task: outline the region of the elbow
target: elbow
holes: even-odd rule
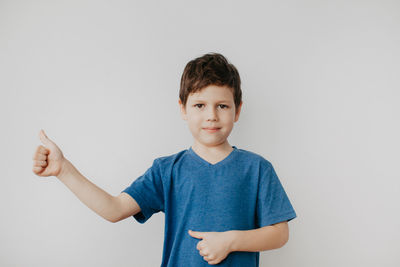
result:
[[[282,247],[288,242],[289,238],[289,228],[286,220],[285,222],[279,223],[274,225],[278,235],[277,240],[277,248],[281,248]]]
[[[105,218],[107,217],[103,218],[110,222],[113,223],[119,222],[121,219],[121,218],[115,216],[113,217],[109,217]]]
[[[119,208],[121,205],[119,201],[118,197],[112,197],[112,201],[113,207],[112,205],[111,211],[108,212],[106,217],[104,217],[106,220],[112,223],[115,223],[120,221],[123,219]]]
[[[120,219],[118,218],[111,218],[107,220],[112,223],[116,223],[120,221]]]
[[[281,241],[278,248],[281,248],[288,242],[289,238],[289,233],[290,232],[286,231],[282,233],[281,237]]]

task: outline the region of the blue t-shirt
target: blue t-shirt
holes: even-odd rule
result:
[[[196,247],[201,240],[189,235],[188,230],[204,232],[219,232],[233,230],[250,230],[277,223],[294,219],[296,214],[270,162],[258,154],[232,146],[233,150],[227,157],[215,164],[211,164],[193,151],[191,147],[176,154],[155,159],[152,166],[123,191],[135,199],[142,211],[133,216],[139,223],[144,223],[155,213],[161,211],[165,213],[165,224],[162,267],[172,267],[189,266],[193,267],[210,266],[207,261],[203,259]],[[217,265],[222,266],[239,266],[254,267],[259,266],[259,252],[233,251]]]

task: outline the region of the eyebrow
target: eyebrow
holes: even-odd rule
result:
[[[208,102],[202,99],[194,99],[191,101],[196,102]],[[215,102],[219,103],[224,102],[228,103],[231,101],[227,100],[218,100]]]

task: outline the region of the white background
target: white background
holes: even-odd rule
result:
[[[156,213],[146,224],[139,224],[132,217],[112,225],[84,205],[56,177],[40,178],[32,173],[32,155],[40,142],[38,135],[41,128],[61,148],[65,156],[90,180],[111,194],[117,195],[150,166],[154,158],[176,153],[192,145],[192,135],[179,113],[178,94],[182,71],[189,60],[209,52],[220,52],[238,68],[242,80],[243,104],[241,116],[228,140],[232,145],[258,153],[273,164],[298,215],[290,224],[290,241],[281,249],[261,252],[260,266],[310,267],[365,266],[399,266],[400,218],[399,212],[400,192],[399,150],[400,122],[400,5],[398,1],[292,1],[158,1],[0,1],[0,160],[1,168],[0,191],[0,266],[159,266],[161,262],[164,230],[164,213]]]

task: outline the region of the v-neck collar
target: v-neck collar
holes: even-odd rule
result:
[[[233,150],[223,159],[218,162],[213,164],[209,162],[201,157],[190,147],[188,150],[189,154],[193,156],[196,160],[202,164],[203,164],[210,167],[214,167],[219,166],[224,164],[232,159],[237,150],[237,148],[236,146],[232,146]]]

